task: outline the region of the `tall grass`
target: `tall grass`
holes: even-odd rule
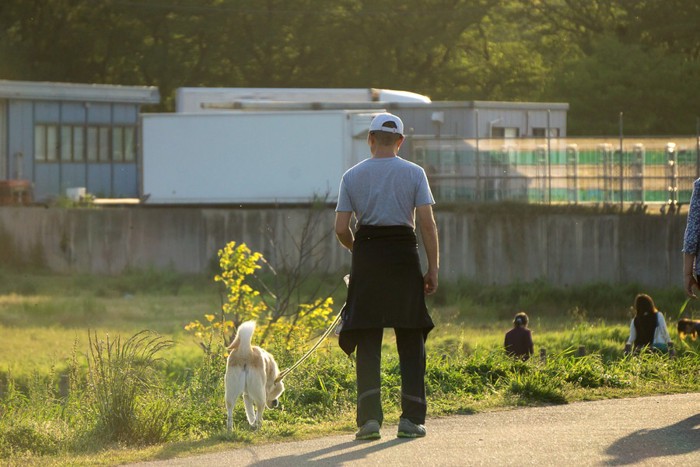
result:
[[[98,339],[96,333],[90,336],[90,342],[88,358],[88,380],[84,392],[94,416],[95,422],[93,435],[106,442],[112,442],[134,444],[147,444],[166,441],[172,430],[171,407],[172,399],[166,396],[159,382],[158,365],[161,361],[158,354],[173,343],[145,330],[123,341],[119,335],[111,341],[108,335],[105,340]]]
[[[157,363],[156,355],[167,343],[145,332],[123,341],[118,337],[109,341],[91,340],[89,367],[86,373],[77,368],[69,376],[70,395],[62,396],[53,375],[38,376],[21,392],[10,377],[0,404],[0,454],[3,458],[39,461],[45,456],[72,455],[108,448],[114,445],[137,446],[168,441],[191,441],[210,438],[247,443],[252,435],[241,407],[235,411],[234,431],[226,435],[224,426],[223,387],[224,360],[204,354],[187,372],[167,374]],[[524,362],[507,357],[500,347],[480,347],[443,353],[439,341],[430,346],[426,384],[430,415],[472,412],[495,406],[565,403],[578,399],[700,390],[700,358],[695,350],[682,349],[676,358],[654,353],[632,356],[620,354],[605,355],[595,352],[578,358],[573,348],[554,345],[545,362],[535,358]],[[353,426],[356,394],[353,361],[344,356],[330,340],[297,371],[287,376],[287,390],[282,398],[283,410],[266,411],[267,422],[257,437],[272,439],[286,438],[305,431],[303,427],[326,426],[332,429],[347,429]],[[391,334],[387,331],[382,374],[382,397],[387,420],[396,419],[400,411],[400,370]],[[284,368],[297,359],[303,349],[291,351],[281,347],[271,348]],[[604,335],[604,328],[578,331],[591,340]]]
[[[468,281],[460,281],[455,283],[442,284],[439,290],[431,300],[435,307],[451,310],[452,314],[451,318],[479,322],[511,319],[517,311],[526,311],[531,319],[538,318],[558,322],[563,320],[574,321],[603,319],[609,322],[616,322],[630,319],[633,314],[632,306],[635,295],[641,292],[651,293],[656,305],[669,319],[676,320],[686,300],[682,287],[651,290],[638,284],[620,284],[604,283],[588,284],[576,287],[554,287],[542,281],[501,285],[486,285]],[[685,311],[686,315],[700,315],[700,301],[690,301]]]
[[[112,448],[169,443],[226,442],[227,446],[353,429],[356,394],[354,362],[341,352],[331,337],[304,363],[287,377],[281,410],[268,410],[262,430],[252,435],[240,404],[234,411],[234,430],[226,433],[223,397],[224,356],[204,353],[181,332],[185,323],[218,305],[217,292],[201,293],[183,284],[175,297],[159,284],[179,281],[148,280],[140,290],[136,279],[77,278],[81,286],[62,276],[64,294],[46,277],[25,276],[15,284],[32,283],[36,290],[25,296],[14,291],[0,296],[0,329],[11,345],[0,344],[0,458],[12,463],[77,464]],[[628,331],[628,306],[638,289],[589,288],[557,290],[540,284],[515,285],[501,297],[497,287],[474,288],[471,284],[446,284],[430,306],[438,326],[428,339],[427,389],[430,416],[480,411],[494,407],[564,403],[585,399],[700,390],[700,341],[676,342],[676,359],[660,354],[624,355],[623,348]],[[527,363],[507,357],[502,350],[502,338],[514,311],[529,311],[537,354]],[[382,372],[382,397],[387,421],[395,421],[400,413],[400,372],[392,330],[385,333]],[[269,346],[283,369],[292,365],[312,343],[289,347],[273,336]],[[659,306],[683,303],[675,291],[651,291]],[[31,354],[46,352],[46,339],[52,339],[52,351],[63,350],[65,354],[32,361]],[[8,363],[18,355],[32,364],[22,370]],[[577,357],[577,348],[584,344],[588,354]],[[547,360],[538,359],[539,349],[546,349]],[[161,334],[139,331],[144,328],[158,328]],[[127,297],[119,284],[131,283]]]

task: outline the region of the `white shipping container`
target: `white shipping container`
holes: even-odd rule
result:
[[[222,112],[202,114],[142,114],[142,197],[149,204],[231,204],[306,203],[319,196],[334,202],[337,198],[340,178],[345,170],[370,155],[366,142],[367,131],[371,117],[379,111],[336,111],[276,112]]]

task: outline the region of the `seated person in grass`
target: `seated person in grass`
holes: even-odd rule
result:
[[[514,327],[505,334],[505,350],[508,355],[514,357],[527,361],[534,352],[534,348],[531,330],[527,328],[529,320],[527,314],[523,312],[519,312],[515,316],[513,321]]]
[[[700,331],[700,320],[688,319],[680,319],[677,324],[678,332],[680,339],[685,339],[686,334],[690,336],[692,340],[696,340]]]
[[[652,348],[664,352],[668,352],[668,345],[671,341],[667,328],[663,314],[656,308],[652,298],[646,294],[638,294],[635,299],[635,317],[632,319],[630,327],[630,336],[627,343],[633,346],[634,351],[638,352],[644,348]]]

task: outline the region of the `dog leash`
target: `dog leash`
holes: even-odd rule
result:
[[[279,376],[275,379],[275,383],[279,382],[283,379],[292,371],[296,368],[311,355],[327,336],[334,330],[341,318],[343,306],[340,311],[337,315],[327,330],[323,333],[314,346],[310,349],[296,362],[290,367],[281,372]],[[345,275],[343,279],[347,287],[349,284],[349,275]]]
[[[329,328],[324,332],[314,346],[310,349],[296,362],[290,367],[281,372],[279,376],[275,379],[275,383],[277,383],[283,379],[292,371],[296,368],[311,355],[322,342],[333,330],[337,324],[340,320],[342,311],[341,310],[336,317]]]

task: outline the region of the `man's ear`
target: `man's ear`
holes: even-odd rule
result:
[[[401,136],[397,141],[397,151],[400,148],[403,143],[405,139],[405,137]]]

